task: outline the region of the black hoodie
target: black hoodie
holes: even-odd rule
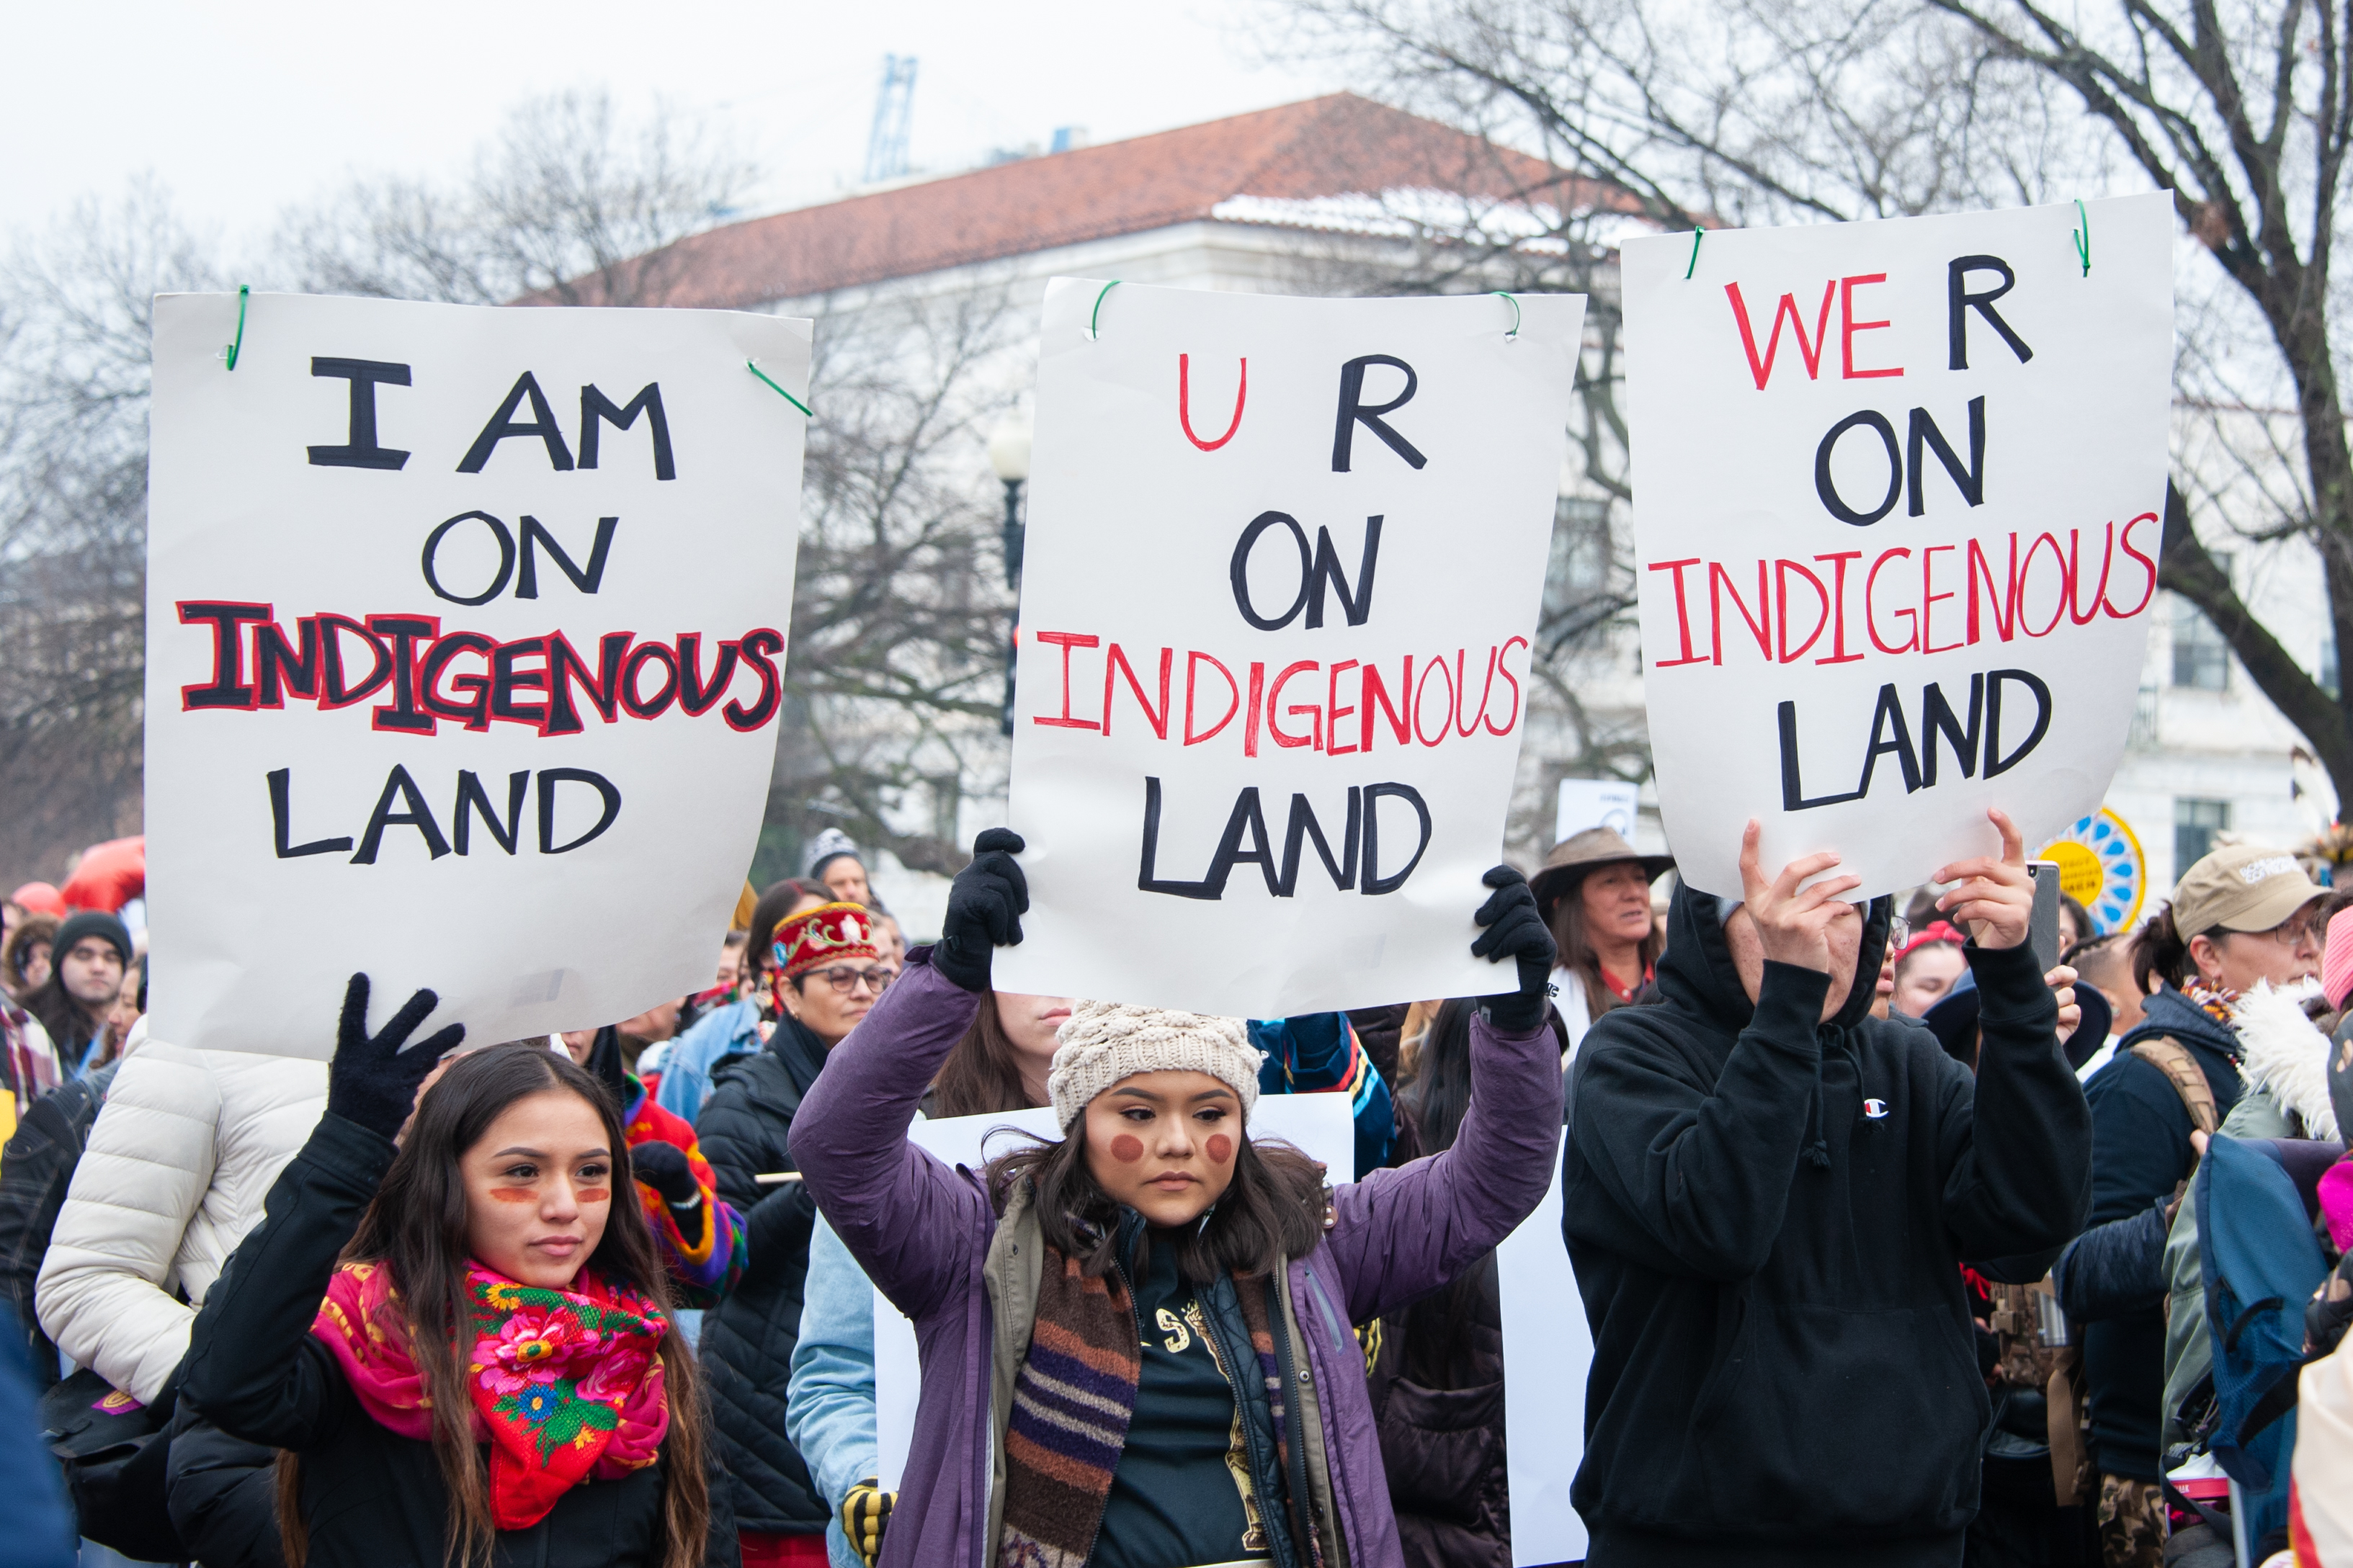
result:
[[[1980,1439],[1989,1411],[1959,1263],[2006,1258],[2005,1275],[2032,1278],[2083,1226],[2089,1203],[2090,1122],[2083,1095],[2054,1036],[2056,1009],[2027,948],[1965,951],[1982,996],[1983,1052],[1975,1081],[1923,1026],[1868,1018],[1873,989],[1865,978],[1830,1023],[1817,1024],[1830,982],[1823,973],[1767,962],[1757,1004],[1741,989],[1711,897],[1677,891],[1655,1005],[1616,1009],[1596,1021],[1578,1055],[1564,1173],[1565,1231],[1596,1346],[1586,1404],[1586,1454],[1571,1494],[1591,1533],[1590,1568],[1955,1563],[1978,1500]],[[1885,944],[1890,905],[1871,906],[1861,949],[1874,961]]]

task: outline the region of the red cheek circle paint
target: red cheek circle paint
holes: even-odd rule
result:
[[[1140,1161],[1144,1153],[1144,1145],[1139,1138],[1131,1133],[1121,1133],[1114,1137],[1111,1143],[1111,1152],[1115,1159],[1124,1163],[1134,1163]]]
[[[1223,1165],[1232,1158],[1234,1148],[1232,1138],[1225,1133],[1212,1133],[1206,1141],[1206,1149],[1209,1158],[1215,1163]]]

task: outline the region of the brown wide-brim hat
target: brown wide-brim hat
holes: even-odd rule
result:
[[[1646,880],[1651,880],[1676,865],[1672,855],[1641,855],[1617,832],[1606,826],[1596,826],[1582,831],[1556,845],[1531,880],[1531,888],[1540,908],[1547,916],[1557,900],[1579,885],[1588,874],[1601,867],[1626,861],[1641,865]]]

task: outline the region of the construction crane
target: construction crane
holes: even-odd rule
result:
[[[885,55],[862,179],[870,184],[899,178],[908,173],[908,136],[917,63],[917,58]]]

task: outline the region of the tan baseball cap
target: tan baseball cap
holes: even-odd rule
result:
[[[2255,932],[2274,930],[2311,902],[2326,896],[2326,889],[2311,881],[2294,855],[2263,846],[2240,845],[2216,849],[2195,863],[2178,883],[2172,903],[2174,925],[2183,940],[2219,930]]]

